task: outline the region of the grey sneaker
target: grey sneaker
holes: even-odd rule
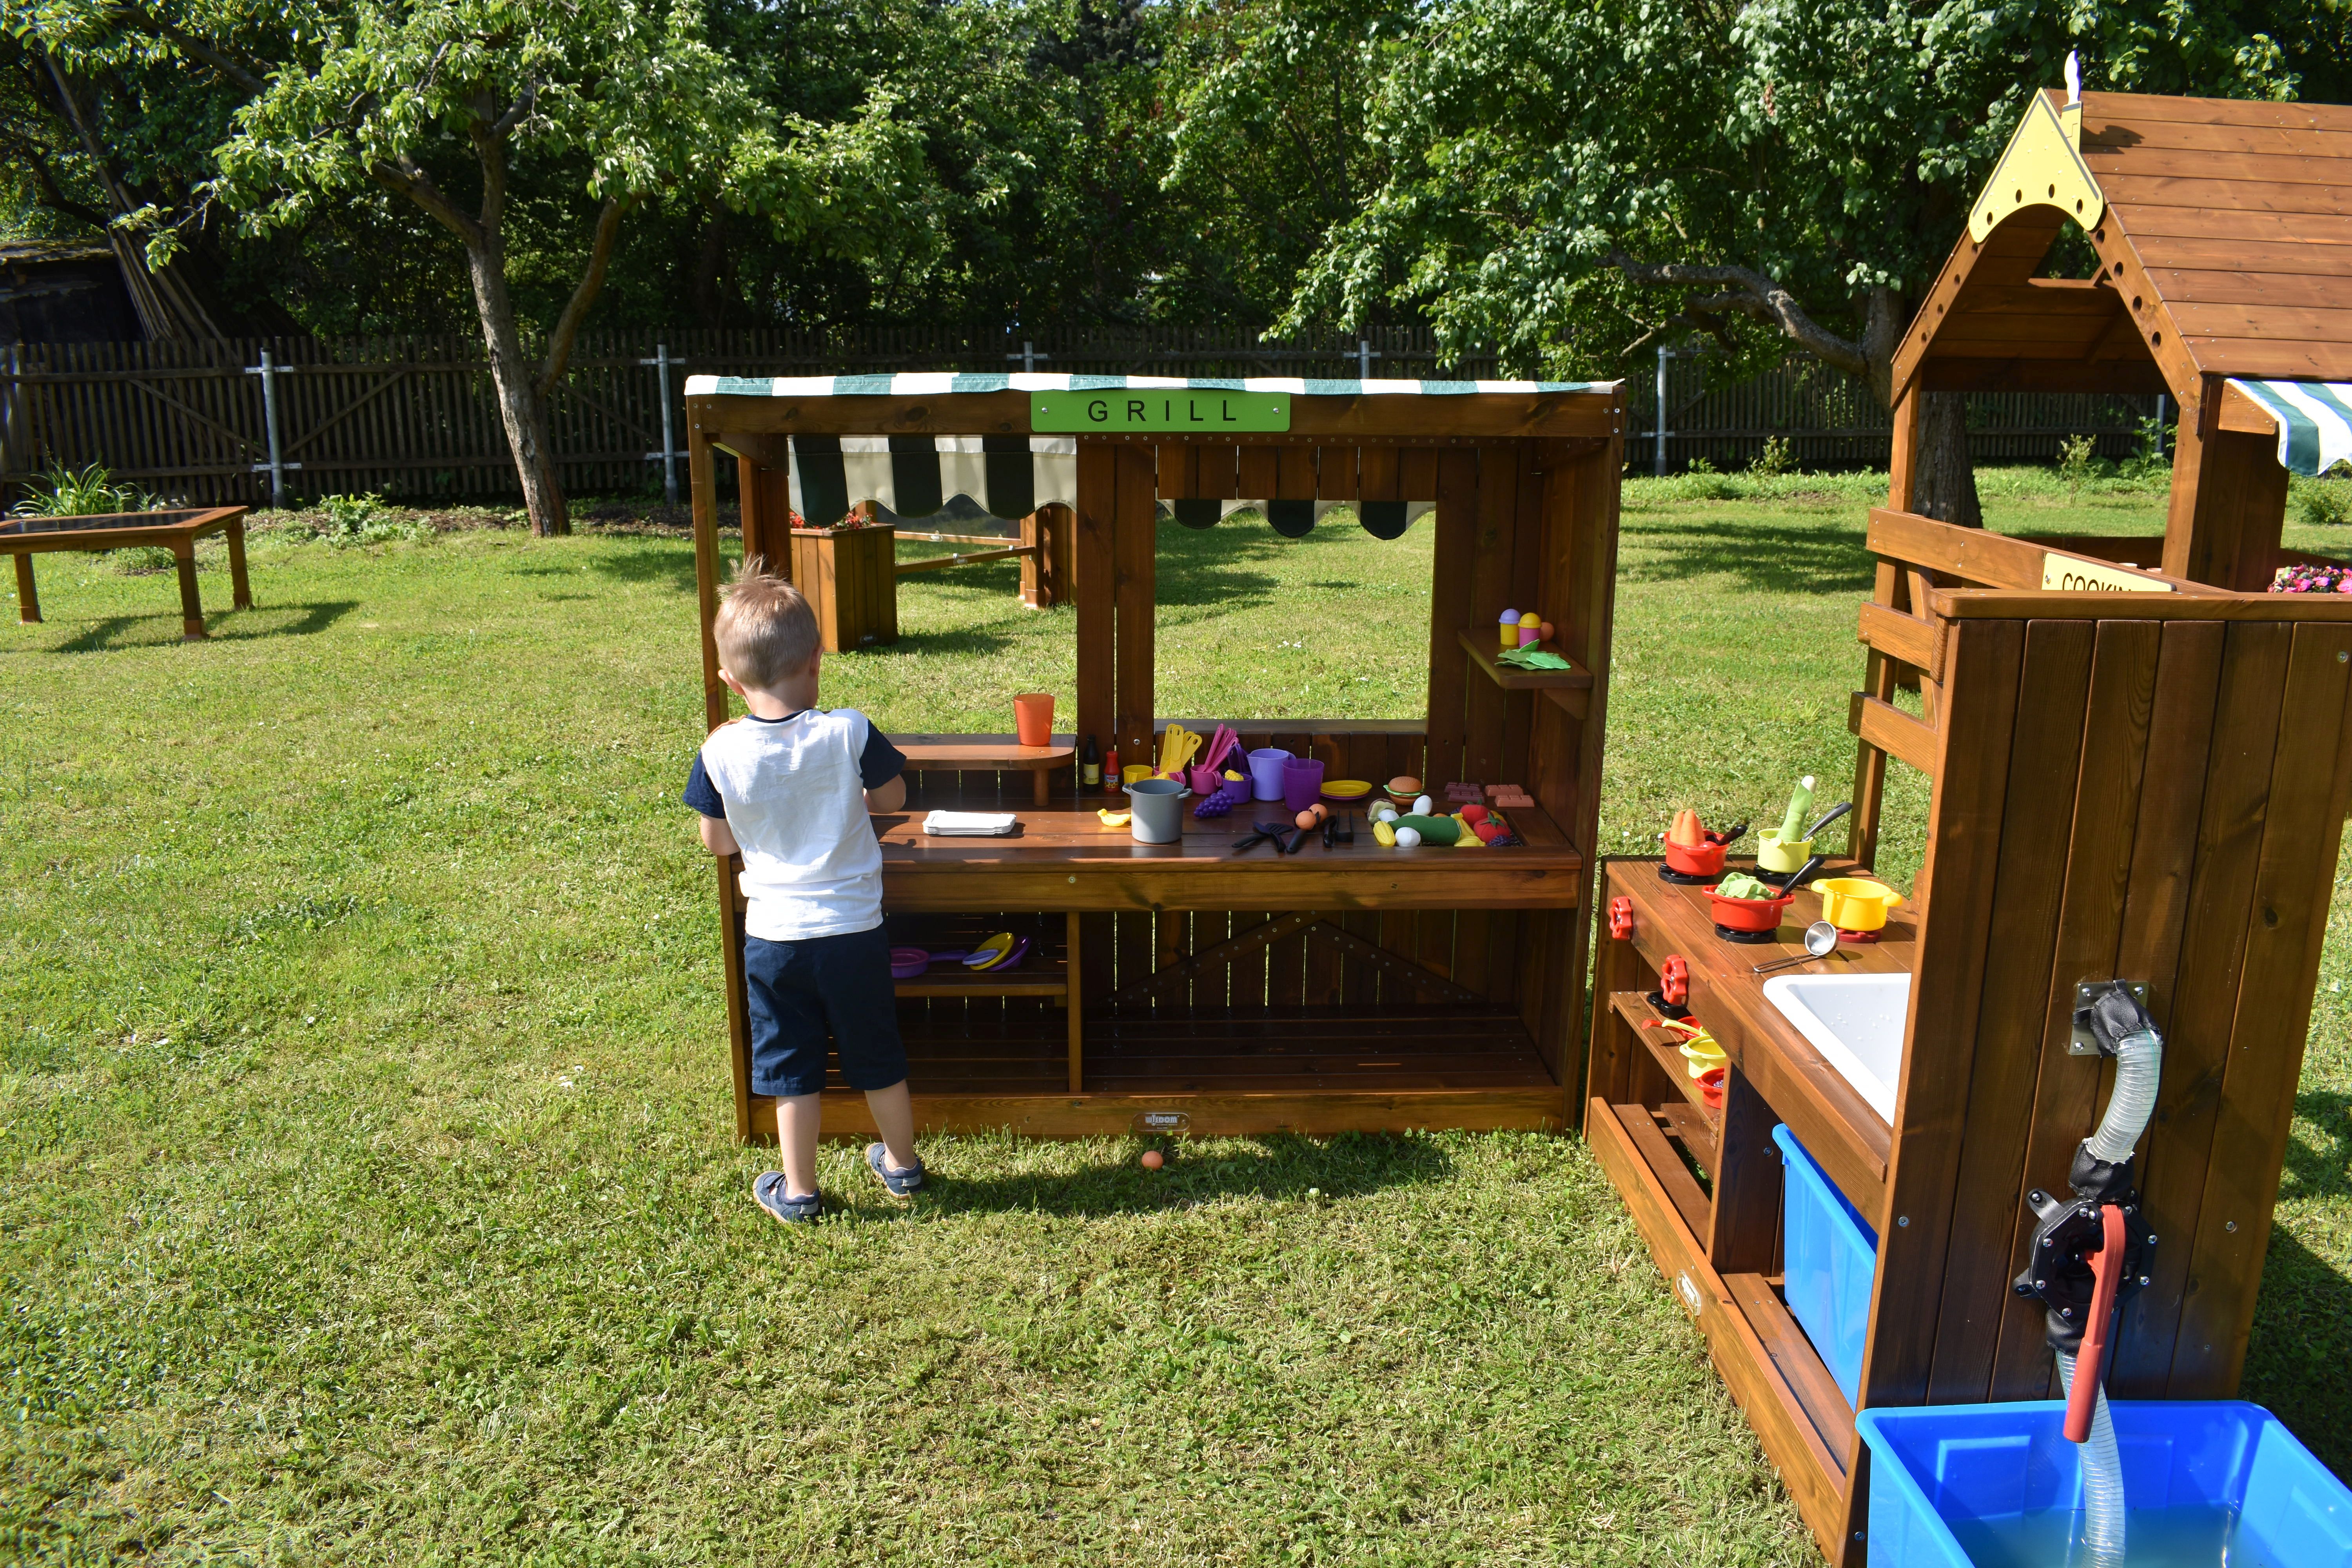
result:
[[[911,1168],[897,1169],[888,1165],[886,1145],[877,1142],[870,1145],[866,1152],[867,1163],[887,1189],[895,1196],[905,1197],[912,1195],[922,1184],[925,1172],[919,1157]]]
[[[823,1212],[822,1198],[816,1194],[795,1197],[789,1195],[787,1180],[782,1172],[767,1172],[755,1178],[752,1190],[755,1198],[764,1211],[782,1224],[804,1224],[815,1221]]]

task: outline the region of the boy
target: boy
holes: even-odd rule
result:
[[[881,909],[881,853],[867,814],[897,812],[905,803],[904,755],[857,710],[817,710],[821,656],[817,621],[803,595],[748,560],[718,611],[714,629],[722,680],[744,700],[749,714],[709,733],[695,760],[683,801],[702,814],[701,841],[713,856],[742,854],[752,1092],[776,1097],[782,1169],[755,1178],[754,1199],[780,1223],[811,1222],[823,1212],[814,1174],[829,1035],[848,1085],[864,1090],[882,1140],[866,1150],[867,1163],[892,1194],[907,1197],[921,1185],[924,1171],[913,1147],[911,1106]]]

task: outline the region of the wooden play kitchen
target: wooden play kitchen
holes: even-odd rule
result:
[[[207,636],[194,557],[194,542],[217,532],[226,536],[235,610],[253,608],[245,550],[245,507],[231,507],[61,517],[15,517],[0,519],[0,552],[14,556],[20,622],[32,625],[42,621],[32,556],[53,552],[104,552],[125,548],[159,547],[170,550],[174,559],[182,607],[184,641],[204,640]]]
[[[2116,1068],[2074,1029],[2080,985],[2137,982],[2164,1041],[2153,1110],[2126,1191],[2088,1205],[2128,1247],[2104,1382],[2117,1399],[2222,1400],[2237,1392],[2287,1138],[2352,773],[2352,595],[2245,592],[2295,558],[2278,549],[2290,432],[2231,378],[2300,378],[2280,406],[2326,404],[2313,385],[2352,368],[2352,349],[2293,335],[2307,310],[2215,302],[2262,268],[2315,280],[2340,265],[2295,236],[2331,228],[2351,177],[2252,200],[2245,171],[2352,144],[2352,110],[2096,95],[2035,102],[1898,361],[1897,436],[1889,505],[1870,519],[1877,589],[1859,613],[1867,671],[1849,713],[1860,747],[1847,854],[1789,900],[1760,941],[1724,924],[1722,900],[1660,858],[1607,860],[1583,1117],[1591,1144],[1832,1563],[1883,1562],[1857,1410],[2053,1399],[2057,1385],[2045,1312],[2051,1215],[2065,1218],[2078,1150],[2110,1103]],[[1947,525],[1912,511],[1911,443],[1922,389],[2094,388],[2167,385],[2182,400],[2181,447],[2163,541],[2034,542]],[[1888,757],[1933,777],[1922,871],[1899,904],[1870,894]],[[2063,224],[2083,225],[2104,260],[2089,283],[2035,277]],[[1841,927],[1812,952],[1800,940],[1825,912]],[[1735,841],[1717,875],[1751,869]],[[2215,206],[2179,205],[2210,180]]]
[[[1010,1128],[1043,1134],[1562,1127],[1570,1119],[1579,1061],[1622,458],[1622,404],[1615,384],[1225,381],[941,375],[691,381],[688,399],[709,724],[730,716],[710,633],[723,580],[712,481],[722,454],[738,463],[745,554],[785,561],[792,464],[856,437],[887,437],[893,451],[978,436],[1007,456],[1046,437],[1076,444],[1068,563],[1056,591],[1076,603],[1076,681],[1045,754],[1004,736],[923,737],[904,812],[877,820],[893,945],[960,959],[914,960],[899,989],[918,1121],[928,1130]],[[1154,684],[1155,540],[1163,500],[1181,526],[1255,526],[1221,518],[1235,501],[1257,502],[1276,531],[1296,536],[1336,502],[1384,539],[1433,510],[1427,715],[1411,721],[1228,720],[1240,755],[1279,750],[1318,767],[1351,842],[1294,827],[1287,805],[1256,799],[1203,817],[1200,793],[1183,800],[1176,842],[1142,843],[1118,781],[1081,792],[1072,760],[1087,740],[1156,773],[1170,727]],[[1427,783],[1433,840],[1487,805],[1446,799],[1447,783],[1522,786],[1491,801],[1517,844],[1404,847],[1393,825],[1384,844],[1348,781],[1382,787],[1400,777]],[[772,1138],[772,1107],[749,1092],[737,867],[719,868],[739,1136]],[[1555,623],[1554,638],[1503,659],[1499,612],[1534,605]],[[829,1131],[863,1125],[863,1099],[848,1093],[825,1107]],[[961,830],[1009,837],[945,837],[924,830],[936,813],[967,814]],[[970,956],[1006,952],[997,936],[1029,942],[1018,968]],[[1213,741],[1219,718],[1179,716],[1178,732]],[[1286,828],[1279,840],[1256,827],[1271,813]]]

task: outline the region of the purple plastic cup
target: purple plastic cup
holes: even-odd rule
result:
[[[1264,802],[1285,798],[1283,770],[1286,763],[1295,760],[1288,752],[1280,748],[1266,747],[1251,751],[1248,754],[1248,773],[1252,781],[1254,798]]]
[[[1283,765],[1283,786],[1285,805],[1294,812],[1304,810],[1320,799],[1325,765],[1319,758],[1290,758]]]

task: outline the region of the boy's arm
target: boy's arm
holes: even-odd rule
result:
[[[682,800],[698,812],[701,841],[711,855],[723,858],[739,854],[739,847],[725,816],[723,800],[715,789],[698,751]]]
[[[899,810],[906,802],[905,755],[868,720],[868,733],[858,763],[868,814],[888,814]]]

